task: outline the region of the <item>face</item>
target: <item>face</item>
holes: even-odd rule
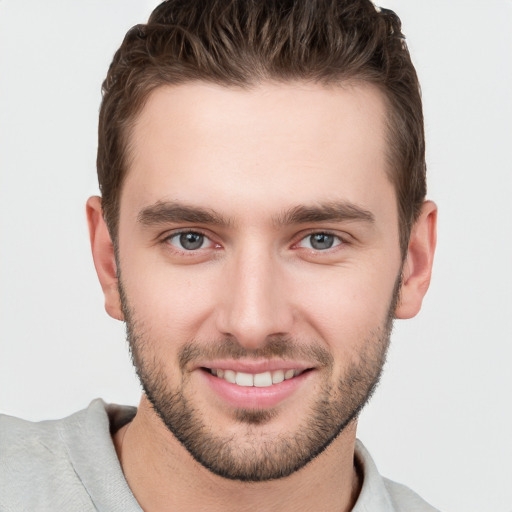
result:
[[[246,90],[197,83],[158,89],[151,95],[131,133],[130,164],[121,197],[118,249],[119,287],[134,360],[146,394],[158,416],[197,461],[218,475],[240,480],[266,480],[290,475],[324,450],[357,415],[375,386],[384,361],[398,292],[401,269],[396,198],[386,171],[385,105],[378,91],[370,86],[327,87],[301,83],[260,85]]]

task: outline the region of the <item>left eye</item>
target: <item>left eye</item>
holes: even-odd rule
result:
[[[310,249],[319,250],[326,250],[342,244],[342,240],[337,236],[327,233],[316,233],[309,235],[301,240],[298,245],[301,247]]]
[[[182,233],[177,233],[171,236],[167,239],[170,244],[178,248],[183,250],[190,251],[196,250],[204,248],[211,243],[209,239],[201,233],[193,232],[180,232]]]

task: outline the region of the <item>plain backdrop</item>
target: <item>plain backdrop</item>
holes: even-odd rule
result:
[[[439,206],[438,248],[431,287],[418,318],[396,323],[392,347],[381,386],[360,419],[359,435],[374,457],[382,474],[408,485],[443,511],[512,511],[512,206],[512,2],[508,0],[467,1],[455,0],[391,0],[385,3],[401,16],[407,40],[422,83],[428,149],[429,195]],[[97,192],[95,177],[96,128],[101,84],[113,54],[128,27],[145,20],[156,2],[137,0],[0,0],[0,411],[34,420],[61,417],[84,407],[97,395],[111,402],[137,404],[140,392],[127,352],[123,325],[106,316],[89,249],[84,206],[87,196]]]

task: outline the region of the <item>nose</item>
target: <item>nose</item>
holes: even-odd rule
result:
[[[264,250],[253,250],[249,248],[233,256],[228,264],[222,285],[221,298],[218,304],[217,317],[217,328],[223,335],[235,337],[240,344],[249,350],[253,350],[263,347],[267,342],[269,337],[279,335],[290,335],[293,322],[293,311],[291,299],[287,294],[286,279],[283,264],[276,255]]]

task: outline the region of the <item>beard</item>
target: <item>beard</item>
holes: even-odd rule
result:
[[[351,422],[355,420],[372,395],[378,384],[386,358],[401,281],[400,276],[396,281],[386,317],[379,326],[369,332],[363,342],[357,358],[337,381],[333,381],[334,357],[322,344],[313,342],[305,344],[283,336],[270,336],[264,347],[254,350],[245,349],[233,336],[207,344],[190,341],[181,348],[178,354],[181,382],[172,386],[163,363],[150,349],[156,345],[130,306],[119,275],[119,288],[132,360],[143,389],[154,410],[168,429],[198,463],[215,474],[228,479],[251,482],[266,481],[286,477],[299,470],[324,451]],[[213,360],[217,358],[245,359],[300,359],[312,362],[311,367],[322,368],[323,378],[314,399],[307,403],[307,412],[293,431],[271,434],[260,427],[270,423],[280,413],[275,409],[236,409],[233,413],[235,422],[244,426],[244,435],[223,433],[208,422],[206,415],[194,405],[193,394],[186,389],[190,374],[186,370],[197,360]]]

